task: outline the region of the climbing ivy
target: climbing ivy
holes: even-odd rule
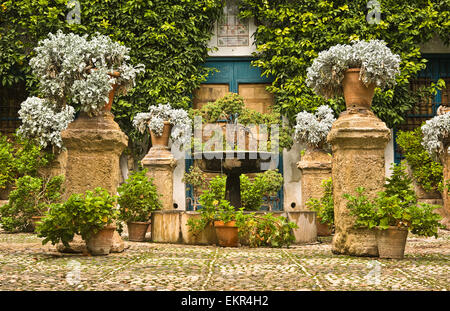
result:
[[[336,44],[347,44],[354,39],[368,40],[373,39],[383,39],[394,53],[398,53],[402,57],[401,72],[397,79],[397,87],[383,92],[377,90],[373,105],[373,111],[391,127],[403,123],[405,113],[415,104],[415,98],[410,92],[408,82],[421,70],[426,67],[426,60],[422,58],[419,48],[420,44],[426,42],[435,35],[439,35],[445,44],[449,44],[450,18],[450,0],[414,0],[408,1],[380,0],[382,14],[380,23],[369,24],[366,19],[369,12],[367,8],[367,0],[346,1],[342,0],[295,1],[285,0],[240,0],[241,18],[255,18],[258,26],[255,38],[259,50],[258,57],[254,64],[262,69],[264,75],[273,75],[274,81],[268,90],[276,95],[276,107],[293,121],[297,112],[304,110],[312,111],[327,101],[316,95],[306,85],[306,70],[320,51],[327,49]],[[342,97],[327,102],[338,113],[344,109]]]
[[[146,111],[149,105],[169,103],[176,108],[187,108],[193,91],[206,77],[208,70],[202,66],[207,56],[207,44],[210,38],[212,27],[221,12],[223,4],[221,0],[155,0],[151,1],[137,0],[79,0],[81,8],[81,24],[67,23],[66,18],[71,9],[67,5],[68,0],[7,0],[0,3],[0,86],[9,87],[26,80],[28,92],[37,96],[37,79],[32,76],[28,60],[34,55],[33,49],[39,40],[45,38],[49,32],[55,33],[58,29],[79,34],[92,34],[96,32],[106,35],[130,48],[131,64],[144,63],[146,67],[146,73],[139,81],[137,87],[128,95],[115,99],[113,110],[116,120],[133,142],[143,141],[142,136],[131,126],[132,116],[139,112]],[[145,151],[147,146],[141,146]]]

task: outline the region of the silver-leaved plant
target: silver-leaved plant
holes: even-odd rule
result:
[[[116,93],[124,93],[135,86],[135,80],[137,75],[145,71],[143,63],[133,67],[129,62],[130,58],[129,53],[130,49],[116,42],[112,41],[109,37],[98,34],[89,39],[87,35],[81,36],[71,33],[65,34],[60,30],[55,34],[49,34],[48,38],[40,41],[35,49],[36,54],[30,61],[33,72],[38,78],[40,83],[40,90],[43,96],[60,108],[68,104],[80,105],[82,111],[86,112],[90,115],[97,115],[102,109],[108,100],[108,96],[113,84],[117,85]],[[112,74],[119,72],[118,78]]]
[[[393,87],[396,83],[396,77],[400,72],[400,65],[401,59],[399,55],[393,54],[384,41],[380,40],[360,41],[353,41],[351,45],[336,45],[327,50],[320,52],[318,56],[307,70],[307,77],[306,84],[318,95],[328,98],[342,95],[342,83],[344,76],[346,70],[352,68],[361,68],[360,75],[360,80],[367,86],[372,84],[382,89],[386,87]]]
[[[431,119],[427,120],[421,128],[423,135],[422,143],[423,147],[427,150],[431,157],[437,160],[440,154],[444,151],[444,147],[443,140],[449,137],[450,133],[450,113],[440,115],[436,116]]]
[[[329,106],[323,105],[317,108],[316,113],[311,113],[304,111],[297,114],[296,119],[296,124],[294,127],[294,139],[298,142],[302,142],[313,148],[319,148],[323,147],[326,142],[327,135],[331,129],[332,125],[336,119],[335,118],[332,110]]]
[[[61,131],[65,130],[69,123],[73,121],[75,111],[72,106],[67,106],[59,109],[48,101],[37,97],[30,97],[21,104],[21,108],[18,113],[20,119],[22,123],[18,130],[18,134],[26,138],[37,139],[41,146],[44,148],[50,145],[60,148],[62,147]]]
[[[175,109],[170,106],[170,104],[160,104],[149,107],[149,112],[144,112],[136,114],[133,120],[133,124],[142,134],[148,129],[158,136],[162,135],[165,121],[170,123],[173,127],[171,133],[172,140],[182,145],[190,143],[192,122],[185,110],[181,109]]]

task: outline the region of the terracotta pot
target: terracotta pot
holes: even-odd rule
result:
[[[226,223],[222,221],[215,221],[214,224],[219,245],[225,247],[237,247],[238,245],[238,228],[236,225],[235,221],[230,221]]]
[[[109,100],[106,104],[104,108],[104,110],[110,112],[112,107],[112,105],[116,90],[117,90],[118,84],[112,84],[112,89],[109,93]],[[116,78],[120,76],[120,73],[118,72],[112,72],[114,73],[110,73],[109,75]]]
[[[343,91],[346,105],[347,109],[352,108],[357,108],[370,110],[372,101],[374,94],[375,85],[373,83],[367,87],[359,80],[360,68],[353,68],[347,70],[344,75],[343,84]]]
[[[45,216],[32,216],[31,219],[33,229],[34,233],[36,230],[36,226],[37,228],[38,223],[40,223],[42,219]]]
[[[152,148],[155,147],[159,147],[168,148],[169,140],[171,132],[172,126],[171,122],[165,121],[164,122],[163,132],[161,136],[156,135],[153,131],[150,131],[151,136]]]
[[[387,229],[383,230],[379,229],[377,231],[377,240],[379,256],[381,258],[386,258],[401,259],[404,257],[404,253],[408,232],[408,228],[398,228],[392,226]]]
[[[316,218],[317,235],[320,236],[328,236],[332,235],[332,226],[326,223],[322,223],[321,224],[320,219]]]
[[[133,241],[140,242],[145,241],[145,236],[147,232],[147,230],[150,224],[149,222],[127,222],[129,241]]]
[[[116,229],[116,226],[111,225],[105,227],[95,234],[90,237],[86,242],[87,248],[92,255],[109,255],[111,248],[113,239],[113,235]]]

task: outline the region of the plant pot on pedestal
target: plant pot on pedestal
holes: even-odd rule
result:
[[[390,226],[389,228],[384,230],[378,229],[377,232],[377,240],[379,256],[381,258],[403,259],[404,253],[408,232],[408,228],[401,228]]]
[[[105,227],[96,233],[91,236],[86,242],[87,248],[92,255],[108,255],[111,249],[113,240],[113,236],[116,229],[116,225],[110,225]]]
[[[230,221],[225,223],[222,221],[215,221],[214,224],[219,245],[225,247],[237,247],[239,242],[238,235],[238,228],[235,221]]]
[[[127,222],[129,241],[141,242],[145,241],[145,236],[147,232],[147,230],[150,224],[150,222]]]
[[[342,82],[345,101],[347,110],[352,109],[366,109],[370,111],[375,88],[375,84],[369,84],[369,86],[364,85],[362,81],[359,79],[361,68],[351,68],[346,71]]]

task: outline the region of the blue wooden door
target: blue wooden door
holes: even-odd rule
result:
[[[210,73],[205,84],[214,85],[223,89],[224,85],[227,92],[240,93],[247,85],[260,85],[269,84],[274,80],[270,77],[262,77],[260,69],[251,64],[252,58],[236,58],[228,57],[226,58],[211,58],[205,63],[205,67],[214,68],[218,71]],[[278,194],[277,198],[272,198],[272,210],[283,210],[283,189],[281,189]],[[191,198],[187,200],[187,210],[193,210],[192,201],[192,189],[189,188],[186,193],[186,197]],[[278,168],[279,172],[283,174],[282,156],[280,153]],[[193,164],[193,159],[186,159],[186,171],[188,171]]]

